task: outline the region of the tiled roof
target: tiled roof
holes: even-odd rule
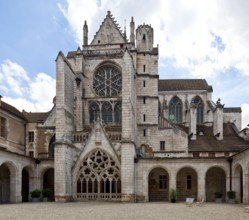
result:
[[[34,112],[36,113],[31,112],[27,112],[23,111],[23,114],[28,121],[28,122],[33,123],[44,121],[46,120],[50,112]]]
[[[12,114],[26,121],[26,119],[22,113],[17,109],[11,105],[1,100],[0,110],[1,109],[2,109],[10,113],[11,114]]]
[[[249,141],[245,141],[240,137],[238,135],[234,130],[232,126],[232,123],[224,123],[223,126],[223,140],[217,140],[216,138],[213,134],[213,127],[201,126],[197,126],[197,139],[195,140],[190,140],[189,143],[189,151],[202,152],[232,152],[238,152],[245,149],[249,147]],[[204,135],[198,135],[198,131],[202,131]]]
[[[224,108],[223,111],[225,113],[237,113],[235,112],[241,113],[242,111],[240,107],[232,107],[230,108]]]
[[[205,79],[170,79],[166,80],[159,80],[158,83],[158,91],[179,91],[196,90],[207,90],[208,92],[212,92],[212,86],[208,85]]]

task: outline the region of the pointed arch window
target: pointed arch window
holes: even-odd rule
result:
[[[171,100],[169,104],[169,118],[171,122],[177,123],[181,123],[182,121],[182,103],[180,99],[176,96],[174,96]]]
[[[122,109],[121,102],[117,102],[114,109],[114,113],[115,123],[121,123],[122,115]]]
[[[113,199],[121,198],[121,186],[120,169],[117,163],[111,156],[99,149],[89,155],[82,162],[77,175],[77,198],[82,199]]]
[[[102,106],[102,120],[106,123],[112,123],[112,105],[108,102],[104,102],[104,104]]]
[[[203,123],[203,108],[204,106],[202,100],[199,96],[195,96],[197,97],[193,98],[192,103],[194,103],[196,106],[196,110],[197,124],[199,124]]]
[[[89,113],[90,119],[89,117],[90,123],[92,123],[97,120],[97,119],[99,116],[99,105],[95,102],[91,102],[89,105]]]

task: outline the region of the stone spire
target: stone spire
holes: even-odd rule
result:
[[[88,45],[88,28],[86,20],[83,27],[83,44],[84,46]]]
[[[133,16],[132,16],[130,24],[130,42],[133,44],[135,44],[135,36],[134,32],[135,28],[135,24],[133,18]]]

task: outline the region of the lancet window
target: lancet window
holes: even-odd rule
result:
[[[169,120],[172,122],[177,123],[181,123],[182,121],[182,103],[180,99],[176,96],[174,96],[171,100],[169,104]]]
[[[113,100],[111,101],[93,101],[89,102],[89,120],[90,124],[97,120],[98,117],[101,121],[102,121],[107,124],[119,124],[121,123],[122,115],[122,103],[121,101]]]
[[[90,102],[89,107],[89,111],[90,123],[94,123],[92,122],[97,121],[97,119],[99,116],[99,105],[95,102]]]
[[[197,124],[199,124],[203,123],[203,103],[200,97],[199,96],[195,96],[197,97],[193,98],[192,102],[196,105],[196,110]]]

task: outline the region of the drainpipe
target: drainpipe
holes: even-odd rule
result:
[[[233,159],[230,157],[228,157],[227,160],[229,163],[229,168],[230,172],[229,170],[230,174],[229,173],[230,176],[230,180],[229,178],[230,182],[230,191],[232,191],[232,165]]]
[[[138,161],[138,159],[136,158],[134,158],[134,202],[136,203],[137,202],[136,193],[137,193],[136,190],[136,184],[137,186],[136,181],[136,165]]]

